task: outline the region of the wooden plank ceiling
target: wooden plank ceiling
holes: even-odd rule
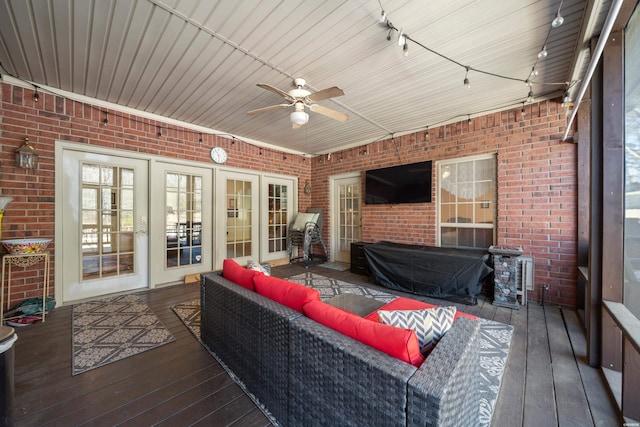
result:
[[[321,154],[470,117],[523,104],[531,88],[538,99],[561,96],[567,88],[575,95],[588,60],[586,40],[599,32],[610,2],[574,0],[458,0],[444,1],[410,0],[216,0],[0,0],[0,73],[40,86],[44,90],[61,90],[165,117],[298,153]],[[309,123],[294,130],[288,118],[293,106],[248,116],[246,111],[285,102],[281,96],[255,85],[261,82],[289,92],[295,77],[304,78],[311,92],[338,85],[346,95],[317,102],[321,105],[349,115],[349,120],[343,123],[309,110]],[[407,35],[408,56],[398,44],[400,29]],[[559,10],[565,22],[558,28],[550,26]],[[548,57],[538,60],[538,53],[546,43]],[[467,65],[471,89],[463,86]],[[534,66],[539,75],[525,84]],[[387,20],[379,22],[383,9]]]

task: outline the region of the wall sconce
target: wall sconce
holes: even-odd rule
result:
[[[35,150],[29,143],[29,139],[27,136],[24,143],[16,150],[16,166],[20,168],[33,169],[37,167],[38,161],[38,156]]]

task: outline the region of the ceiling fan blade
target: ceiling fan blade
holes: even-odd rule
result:
[[[345,95],[341,88],[335,87],[328,88],[311,94],[306,97],[312,102],[316,102],[322,100]]]
[[[347,121],[349,116],[345,114],[331,109],[318,104],[313,104],[309,106],[310,110],[342,122]]]
[[[253,110],[247,111],[246,114],[252,115],[257,114],[275,109],[277,109],[289,107],[293,105],[294,104],[276,104],[278,105],[274,105],[261,108]]]
[[[286,92],[277,88],[267,84],[262,84],[258,83],[257,86],[270,91],[279,95],[283,97],[289,101],[294,101],[294,98],[291,96]]]

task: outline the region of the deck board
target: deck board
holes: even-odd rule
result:
[[[46,321],[17,330],[19,338],[15,346],[15,426],[51,425],[72,426],[150,425],[182,425],[264,427],[271,424],[265,416],[183,324],[170,307],[199,298],[199,283],[143,291],[139,293],[177,340],[171,343],[75,376],[71,375],[71,333],[72,311],[70,306],[55,309],[47,316]],[[492,426],[620,425],[617,410],[606,389],[600,370],[587,366],[584,334],[574,311],[529,303],[517,310],[492,305],[489,297],[482,294],[475,305],[390,291],[369,282],[368,277],[312,266],[308,270],[299,264],[273,267],[273,276],[290,277],[307,271],[440,305],[455,305],[460,311],[512,325],[514,332],[501,390],[492,421]]]
[[[595,426],[604,426],[623,425],[623,421],[618,411],[617,406],[607,388],[603,373],[598,369],[588,365],[586,336],[578,318],[578,313],[573,310],[568,310],[562,309],[563,316],[574,355],[581,378],[581,383],[585,391],[591,416]]]
[[[584,388],[575,386],[581,383],[581,379],[561,313],[557,308],[552,310],[545,310],[545,317],[548,333],[556,397],[557,416],[559,425],[566,426],[586,427],[593,426],[593,420],[590,414]]]
[[[532,427],[557,425],[557,414],[555,410],[555,395],[551,364],[551,359],[545,322],[544,309],[553,310],[553,307],[543,307],[529,304],[528,309],[526,381],[523,426]],[[529,398],[531,394],[537,397],[535,399]]]

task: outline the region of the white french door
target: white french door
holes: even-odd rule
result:
[[[212,169],[158,162],[154,163],[152,175],[151,190],[154,195],[151,199],[152,214],[150,223],[151,255],[151,264],[150,281],[152,286],[160,284],[183,281],[186,275],[199,273],[213,269],[212,237],[213,233],[212,206]]]
[[[148,220],[148,164],[146,160],[63,149],[60,172],[62,181],[62,197],[56,197],[60,204],[57,208],[62,214],[62,229],[57,242],[62,250],[56,252],[56,257],[62,257],[62,303],[118,292],[149,287]]]
[[[223,170],[217,178],[215,195],[216,199],[216,241],[215,245],[216,255],[216,268],[222,268],[222,259],[233,258],[241,264],[245,263],[250,259],[259,261],[259,206],[259,176]]]
[[[293,219],[294,210],[297,210],[297,199],[294,191],[297,187],[295,179],[265,176],[262,177],[261,192],[262,197],[261,204],[261,240],[260,261],[267,261],[284,258],[288,257],[287,246],[287,238],[288,225]]]
[[[332,192],[331,205],[332,218],[331,234],[332,260],[336,261],[350,263],[350,249],[351,243],[360,241],[362,232],[361,221],[361,182],[359,174],[347,174],[332,178]]]

